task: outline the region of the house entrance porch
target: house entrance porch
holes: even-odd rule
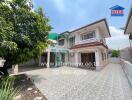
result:
[[[72,51],[74,54],[74,56],[72,57],[70,57],[70,61],[73,62],[75,62],[75,66],[88,69],[94,69],[99,70],[103,68],[107,63],[108,65],[108,57],[106,48],[104,48],[100,46],[95,46],[97,47],[93,47],[77,48],[72,50]]]
[[[81,65],[79,67],[87,69],[96,69],[95,62],[95,53],[94,52],[92,53],[81,53]]]

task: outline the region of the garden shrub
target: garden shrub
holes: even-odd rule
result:
[[[14,88],[13,84],[14,86],[15,77],[7,76],[9,77],[2,77],[0,80],[0,100],[13,100],[15,96],[17,96],[19,92],[20,91],[16,88]]]

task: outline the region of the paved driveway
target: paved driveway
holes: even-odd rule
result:
[[[132,90],[124,73],[120,65],[118,64],[109,64],[101,71],[100,72],[87,70],[77,68],[63,67],[51,69],[41,69],[33,71],[31,71],[25,72],[33,78],[36,85],[40,90],[46,97],[49,100],[132,100]]]

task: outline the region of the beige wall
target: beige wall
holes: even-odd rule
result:
[[[107,53],[107,49],[96,49],[95,53],[96,65],[96,69],[99,70],[103,68],[109,63],[107,55],[108,51]],[[105,53],[106,54],[106,58],[105,56],[103,61],[102,57],[102,53]],[[103,56],[104,56],[104,55],[103,54]]]
[[[98,29],[100,28],[96,28],[94,29],[84,30],[77,32],[72,33],[75,35],[75,45],[86,43],[94,42],[97,41],[101,41],[99,40],[104,39],[103,35],[102,35],[100,30]],[[86,40],[81,40],[81,35],[87,33],[91,32],[89,31],[95,31],[95,36],[96,34],[95,38],[93,38]]]
[[[82,48],[75,50],[74,51],[74,56],[70,57],[70,62],[75,63],[81,63],[81,53],[88,53],[95,52],[95,62],[97,70],[99,70],[103,68],[104,68],[105,65],[108,64],[108,60],[106,56],[106,59],[102,60],[102,53],[105,53],[107,56],[107,52],[108,53],[106,48],[103,48],[93,47],[91,48]]]
[[[132,63],[132,48],[128,48],[120,51],[120,56],[121,58],[126,60]]]
[[[90,42],[96,42],[96,41],[100,42],[101,39],[106,39],[104,38],[105,36],[102,34],[103,32],[98,27],[95,27],[95,28],[89,28],[89,27],[85,28],[85,29],[81,29],[81,30],[76,31],[69,34],[69,38],[75,36],[75,45],[78,45],[78,44],[90,43]],[[95,31],[95,38],[92,38],[87,40],[81,40],[81,36],[83,34],[91,32],[91,31]],[[68,42],[67,39],[61,38],[65,40],[65,43],[64,46],[60,46],[64,48],[69,48],[69,39],[68,39]],[[105,41],[104,41],[105,42]],[[106,43],[105,44],[106,44]]]

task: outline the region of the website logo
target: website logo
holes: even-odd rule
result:
[[[111,10],[111,16],[124,16],[124,10],[125,8],[118,5],[117,5],[115,6],[114,6],[110,8]]]

